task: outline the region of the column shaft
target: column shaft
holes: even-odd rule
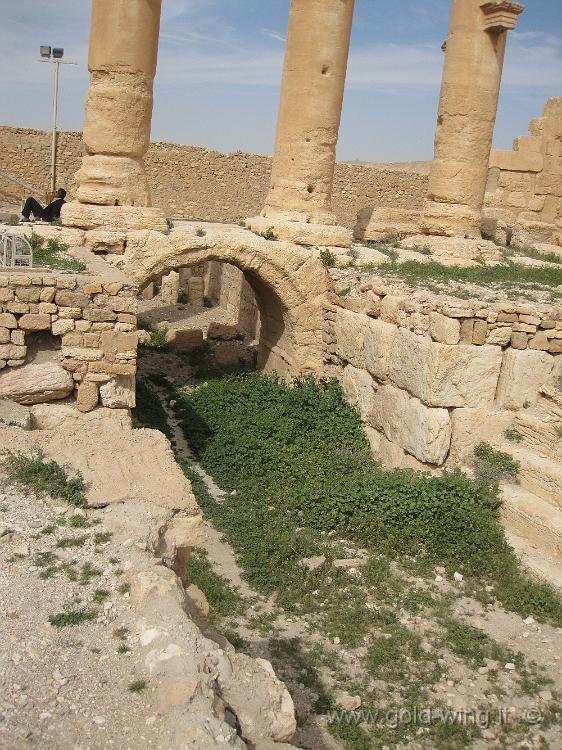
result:
[[[161,4],[161,0],[93,0],[89,52],[90,82],[86,106],[84,133],[85,154],[82,167],[77,174],[78,187],[76,195],[78,202],[110,206],[150,206],[150,196],[143,158],[149,146],[153,98],[153,81],[156,70]]]
[[[311,236],[308,243],[305,229],[298,230],[295,225],[321,225],[327,239],[330,235],[336,244],[349,244],[349,233],[338,226],[331,204],[336,153],[347,66],[354,5],[354,0],[292,0],[290,12],[275,149],[270,188],[260,220],[264,226],[268,223],[281,236],[308,244],[318,244],[318,237]],[[315,235],[311,226],[308,234]]]
[[[517,15],[523,10],[523,6],[510,0],[452,0],[452,5],[435,140],[435,154],[430,174],[429,187],[422,223],[423,232],[430,234],[479,238],[481,214],[487,180],[489,160],[497,109],[507,34],[507,30],[515,27]]]

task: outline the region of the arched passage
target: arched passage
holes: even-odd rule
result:
[[[315,250],[281,242],[269,241],[241,228],[206,224],[204,234],[196,224],[175,229],[168,235],[151,231],[129,232],[125,255],[120,262],[124,271],[141,287],[173,270],[211,261],[233,264],[241,270],[254,290],[261,315],[261,329],[259,366],[266,371],[274,370],[283,375],[310,373],[321,375],[323,371],[323,330],[324,310],[331,287],[328,275]]]

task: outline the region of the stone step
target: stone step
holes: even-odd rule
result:
[[[562,463],[545,457],[526,449],[516,448],[510,442],[510,447],[502,446],[503,450],[509,452],[520,464],[519,483],[522,489],[526,490],[538,496],[556,508],[562,507]]]
[[[506,485],[502,487],[503,503],[501,510],[502,519],[509,530],[529,541],[544,553],[562,559],[562,511],[540,497],[518,486],[512,485]]]
[[[513,422],[513,428],[519,432],[523,437],[524,441],[521,446],[544,457],[562,462],[562,438],[560,434],[560,422],[549,421],[534,414],[521,411],[517,414]]]

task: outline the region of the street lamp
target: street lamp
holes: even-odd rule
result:
[[[51,157],[50,188],[51,193],[54,193],[56,185],[56,160],[57,138],[57,123],[58,101],[59,77],[60,64],[67,64],[76,65],[76,62],[63,60],[64,52],[63,48],[47,46],[40,46],[40,62],[52,63],[54,70],[54,86],[53,101],[52,124]]]

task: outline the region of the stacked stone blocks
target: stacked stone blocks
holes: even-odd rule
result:
[[[26,336],[34,332],[47,332],[60,339],[61,345],[59,356],[62,367],[71,375],[75,385],[78,407],[85,411],[95,407],[99,401],[108,408],[129,408],[135,405],[134,392],[137,349],[136,318],[137,303],[135,287],[125,282],[96,279],[86,275],[73,275],[39,272],[28,273],[0,274],[0,369],[19,367],[25,364],[28,351]]]

